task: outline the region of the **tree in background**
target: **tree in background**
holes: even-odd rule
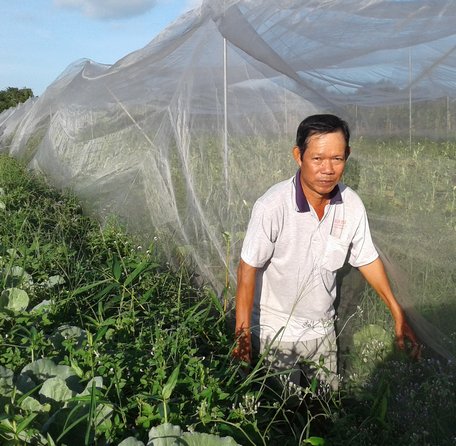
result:
[[[1,112],[11,107],[14,107],[20,103],[24,102],[29,98],[34,96],[32,89],[28,88],[23,88],[19,89],[15,87],[9,87],[5,90],[0,90],[0,112]]]

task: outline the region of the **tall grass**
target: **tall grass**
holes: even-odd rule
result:
[[[326,393],[315,382],[306,389],[289,386],[284,375],[274,377],[261,358],[249,372],[230,358],[234,342],[222,303],[210,288],[196,284],[194,273],[186,263],[171,265],[162,257],[157,242],[143,247],[114,221],[101,228],[97,222],[85,216],[79,203],[71,194],[60,194],[47,185],[44,179],[30,175],[14,160],[0,156],[0,295],[0,438],[13,444],[118,444],[129,436],[146,442],[149,430],[158,426],[178,425],[185,431],[212,434],[211,440],[215,445],[218,437],[230,436],[241,445],[293,445],[312,444],[361,445],[453,444],[456,433],[451,417],[456,405],[453,366],[430,356],[425,361],[414,363],[393,354],[389,315],[373,294],[366,289],[350,320],[352,349],[346,354],[348,363],[341,393]]]
[[[300,394],[300,411],[289,410],[286,401],[299,391],[287,389],[285,394],[270,387],[266,369],[260,365],[245,380],[239,365],[230,358],[234,340],[227,328],[225,312],[218,298],[209,288],[196,286],[192,273],[184,267],[173,268],[161,257],[157,245],[139,246],[114,221],[103,228],[84,215],[78,201],[69,194],[59,194],[42,179],[29,174],[15,161],[1,156],[0,170],[2,213],[0,236],[1,303],[0,308],[0,355],[1,393],[0,437],[7,441],[42,444],[118,444],[122,439],[132,436],[145,440],[149,429],[163,423],[172,423],[188,430],[233,437],[239,444],[299,444],[314,434],[312,419],[331,415],[328,405],[310,411],[305,408],[314,391],[308,390],[307,398]]]

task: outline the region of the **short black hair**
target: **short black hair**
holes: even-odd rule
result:
[[[298,126],[296,140],[296,145],[300,151],[300,157],[302,158],[309,142],[311,136],[318,134],[322,134],[333,133],[339,131],[343,133],[346,144],[345,151],[345,158],[348,158],[350,151],[350,147],[349,143],[350,137],[350,132],[348,124],[340,118],[331,114],[315,114],[304,119]]]

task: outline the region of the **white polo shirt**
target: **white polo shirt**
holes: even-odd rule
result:
[[[321,220],[307,201],[302,190],[298,172],[296,176],[273,186],[255,202],[240,256],[244,262],[258,269],[256,282],[254,306],[252,317],[252,331],[262,339],[273,338],[280,329],[284,328],[277,340],[292,342],[320,338],[334,329],[333,318],[335,311],[333,305],[336,295],[336,272],[347,260],[354,268],[368,264],[377,258],[378,254],[372,241],[365,209],[360,197],[347,186],[340,184],[335,188]]]

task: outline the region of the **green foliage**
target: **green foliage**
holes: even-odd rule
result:
[[[149,440],[146,446],[176,446],[180,445],[195,446],[235,446],[238,444],[230,437],[222,437],[212,434],[192,432],[183,432],[180,427],[169,423],[165,423],[150,430],[148,436]],[[143,442],[139,441],[133,437],[128,437],[119,444],[119,446],[144,446]]]
[[[456,370],[454,364],[448,363],[431,358],[417,362],[409,361],[399,355],[391,355],[379,365],[366,383],[359,388],[357,398],[347,398],[345,404],[327,437],[329,444],[359,446],[368,444],[373,446],[394,445],[406,446],[415,444],[428,445],[449,446],[454,444],[456,433],[454,425],[454,415],[456,408],[456,388],[454,378]]]
[[[5,90],[0,90],[0,113],[5,110],[11,107],[14,107],[20,103],[24,102],[28,99],[34,96],[33,91],[29,88],[21,88],[21,89],[14,87],[9,87]]]
[[[27,294],[24,290],[17,288],[5,288],[0,295],[0,309],[6,309],[18,312],[26,309],[29,303],[29,299]]]
[[[247,372],[231,359],[233,343],[223,306],[213,291],[203,286],[196,286],[192,271],[177,262],[173,267],[162,260],[158,246],[152,244],[144,248],[113,220],[101,228],[97,222],[84,215],[80,204],[71,194],[59,193],[48,186],[45,180],[28,174],[17,161],[0,156],[0,437],[2,444],[118,444],[127,445],[156,444],[169,440],[172,444],[315,445],[452,444],[455,434],[451,415],[455,410],[454,368],[430,360],[416,364],[391,355],[391,322],[387,311],[377,298],[366,292],[359,303],[359,318],[353,318],[351,339],[354,355],[341,394],[326,392],[314,382],[306,389],[290,386],[284,374],[276,374],[260,359],[253,369]],[[378,172],[381,191],[391,190],[384,172]],[[445,222],[452,231],[454,223],[453,214],[447,214]],[[446,173],[434,179],[437,191]],[[433,288],[445,292],[448,281]],[[174,433],[165,441],[162,434],[170,429]],[[441,195],[435,193],[434,204],[440,206]],[[372,203],[383,209],[383,201],[372,199]],[[361,171],[360,186],[368,182]],[[226,244],[230,243],[230,234],[224,234]]]
[[[66,444],[70,441],[83,445],[117,443],[133,431],[135,438],[146,440],[150,429],[165,423],[189,427],[181,439],[189,444],[270,444],[283,441],[284,445],[296,445],[310,436],[310,424],[315,415],[307,406],[306,397],[293,390],[285,393],[270,386],[268,376],[272,373],[259,363],[247,380],[243,379],[239,364],[230,359],[233,340],[228,331],[223,307],[213,291],[195,284],[193,275],[183,266],[172,267],[161,260],[157,247],[152,245],[144,249],[113,222],[100,229],[97,222],[84,216],[78,202],[69,194],[60,194],[48,186],[44,179],[31,176],[15,161],[0,156],[0,183],[5,219],[0,219],[0,283],[2,296],[0,314],[0,384],[4,390],[2,394],[4,430],[0,437],[8,441],[29,441],[38,444]],[[297,414],[286,405],[293,398],[297,398],[302,413]],[[326,404],[315,411],[325,418],[330,411]]]

